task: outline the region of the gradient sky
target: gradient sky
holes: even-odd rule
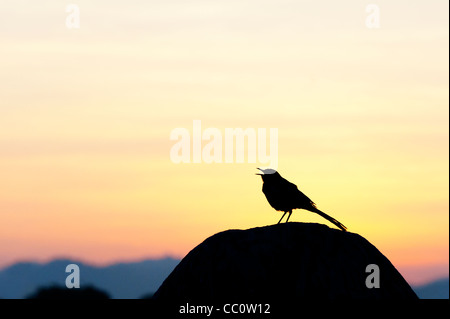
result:
[[[299,186],[319,207],[374,244],[394,265],[406,269],[428,269],[435,276],[448,272],[449,244],[449,123],[448,0],[342,1],[192,0],[72,1],[80,7],[80,29],[67,29],[64,1],[1,1],[0,7],[0,268],[22,259],[43,261],[62,256],[99,264],[167,255],[181,257],[210,235],[232,228],[243,229],[276,223],[282,214],[271,209],[261,191],[261,179],[253,174],[260,163],[208,164],[173,164],[169,155],[171,147],[170,132],[177,127],[192,130],[193,120],[201,120],[203,128],[278,128],[278,168],[282,175]],[[380,29],[366,28],[366,6],[371,2],[380,6]],[[290,220],[327,223],[312,213],[296,210]],[[407,279],[419,281],[419,275]]]

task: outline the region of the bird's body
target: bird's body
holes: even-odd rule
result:
[[[279,173],[271,169],[263,170],[259,169],[264,173],[260,174],[263,180],[263,185],[262,190],[269,203],[275,210],[284,212],[284,214],[278,223],[280,223],[285,214],[289,212],[289,215],[286,222],[289,220],[293,209],[304,209],[318,214],[331,222],[344,231],[346,231],[346,227],[335,219],[319,210],[314,202],[299,190],[297,186],[283,178]]]
[[[285,212],[289,211],[293,209],[300,208],[306,209],[315,207],[315,204],[305,195],[299,190],[296,185],[288,181],[280,176],[281,177],[270,182],[264,182],[262,190],[268,201],[271,206],[276,210]]]

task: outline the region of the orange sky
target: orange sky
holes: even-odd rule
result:
[[[65,6],[56,1],[16,1],[1,4],[0,50],[0,267],[19,260],[47,260],[61,255],[98,263],[171,255],[181,257],[210,235],[231,228],[243,229],[276,223],[281,215],[269,206],[261,191],[261,179],[253,174],[261,163],[205,164],[173,164],[169,154],[174,142],[169,139],[171,130],[182,127],[192,131],[193,120],[202,120],[202,128],[278,128],[278,167],[281,174],[296,184],[326,212],[369,240],[397,266],[448,265],[449,214],[448,185],[448,1],[380,1],[380,29],[367,29],[365,3],[358,1],[198,1],[133,1],[117,5],[106,1],[76,1],[80,9],[80,29],[67,29]],[[295,211],[292,221],[327,222],[307,212]]]

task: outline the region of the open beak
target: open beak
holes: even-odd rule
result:
[[[262,173],[257,173],[254,175],[265,175]],[[259,168],[256,169],[260,170],[261,172],[263,171]]]

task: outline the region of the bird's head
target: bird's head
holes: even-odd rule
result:
[[[281,177],[280,176],[280,175],[276,170],[268,168],[269,169],[266,169],[256,168],[262,172],[260,173],[256,173],[256,175],[260,175],[263,181],[267,181]]]

